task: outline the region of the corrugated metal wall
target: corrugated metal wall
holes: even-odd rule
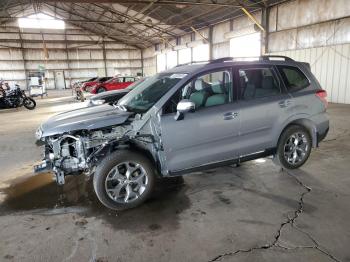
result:
[[[231,32],[231,23],[236,32],[235,36],[238,36],[246,34],[255,32],[254,27],[253,28],[254,23],[246,16],[242,14],[242,16],[236,18],[231,21],[220,23],[213,26],[212,44],[213,52],[213,57],[214,59],[222,57],[226,57],[230,56],[230,40],[225,34]],[[147,75],[151,75],[156,73],[157,66],[156,65],[156,54],[154,46],[143,50],[144,54],[144,71]],[[180,37],[180,45],[182,48],[186,48],[188,44],[189,44],[195,41],[203,40],[202,36],[208,38],[209,34],[209,29],[207,28],[199,30],[201,35],[197,34],[194,35],[194,39],[191,38],[191,34],[185,34]],[[171,45],[176,47],[176,41],[172,39],[169,44],[159,44],[159,51],[166,52],[171,50]],[[257,20],[261,19],[261,11],[258,11],[253,13]],[[204,40],[203,44],[206,42]]]
[[[320,82],[323,88],[327,90],[329,102],[350,104],[350,0],[295,0],[275,6],[270,11],[268,46],[268,50],[270,54],[276,54],[288,56],[296,60],[310,63],[313,72]]]
[[[0,25],[0,79],[7,80],[12,86],[16,81],[22,88],[26,88],[26,81],[28,73],[32,71],[38,71],[40,66],[44,66],[49,89],[55,88],[55,81],[54,76],[56,71],[63,71],[66,81],[66,87],[69,87],[72,82],[83,80],[93,77],[106,75],[105,68],[106,67],[108,76],[121,75],[135,75],[142,72],[141,63],[141,50],[115,42],[110,39],[104,39],[106,59],[104,60],[102,39],[98,36],[89,34],[80,28],[68,25],[65,31],[59,30],[49,30],[21,29],[21,34],[17,33],[8,33],[18,30],[18,25],[14,22]],[[43,40],[43,36],[49,57],[45,59]],[[23,41],[22,48],[20,42],[21,37]]]
[[[330,102],[350,104],[350,44],[343,44],[341,45],[336,45],[321,47],[285,51],[272,53],[273,54],[288,56],[298,61],[306,62],[310,63],[312,72],[317,78],[324,89],[327,90],[328,95],[328,99]]]
[[[267,44],[268,48],[268,53],[290,56],[296,60],[307,62],[311,64],[313,72],[327,92],[329,101],[339,103],[350,103],[350,4],[350,0],[293,0],[272,7],[269,12],[269,31]],[[213,26],[213,58],[217,58],[230,56],[230,39],[225,35],[228,33],[237,36],[254,32],[253,23],[245,16],[241,16],[231,21],[217,24]],[[147,49],[147,61],[153,61],[147,68],[147,74],[156,72],[154,47]],[[181,45],[185,46],[193,40],[189,33],[181,37]],[[253,14],[261,22],[261,11]],[[205,29],[200,31],[205,35],[208,35],[208,31]],[[166,46],[160,44],[160,49],[166,50]]]
[[[156,73],[156,61],[155,50],[154,46],[148,48],[143,50],[143,61],[144,71],[144,75],[149,76],[150,76]]]

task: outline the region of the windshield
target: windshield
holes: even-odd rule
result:
[[[111,77],[102,77],[104,78],[100,78],[99,77],[98,82],[102,83],[100,82],[105,82],[113,78]]]
[[[135,88],[145,81],[145,80],[149,78],[146,77],[144,78],[142,78],[136,81],[131,84],[126,88],[124,89],[127,90],[131,90]]]
[[[136,86],[138,87],[134,89],[121,99],[119,100],[118,105],[125,108],[126,110],[131,112],[142,113],[146,112],[165,94],[183,78],[187,74],[159,74],[145,80]]]
[[[114,81],[117,82],[118,82],[120,81],[115,81],[115,80],[119,78],[112,78],[107,80],[106,79],[105,83],[110,83]],[[102,82],[103,82],[103,81],[102,80]]]

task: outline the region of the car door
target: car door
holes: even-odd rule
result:
[[[134,82],[136,80],[132,77],[125,77],[124,81],[125,80],[123,87],[124,88],[128,87],[128,86]]]
[[[182,98],[187,98],[196,104],[196,108],[194,112],[189,112],[185,114],[183,120],[174,120],[175,112],[167,113],[163,113],[161,120],[162,141],[167,165],[170,172],[179,172],[184,170],[203,166],[237,158],[238,154],[239,117],[238,106],[233,93],[232,68],[226,68],[205,73],[194,78],[179,91],[180,93],[178,101]],[[177,104],[173,101],[169,101],[169,104]]]
[[[247,65],[245,66],[239,66],[235,67],[235,73],[239,92],[238,97],[238,102],[240,109],[240,155],[245,156],[274,148],[279,135],[277,132],[292,109],[292,97],[286,92],[277,72],[274,66],[268,65]]]
[[[107,81],[103,84],[103,88],[104,86],[108,91],[113,90],[114,90],[114,86],[116,82],[116,79],[114,78],[112,79]]]

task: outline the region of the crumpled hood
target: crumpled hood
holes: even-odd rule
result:
[[[125,122],[132,113],[119,110],[108,104],[98,106],[83,108],[65,112],[61,113],[50,118],[45,122],[41,125],[42,137],[45,137],[57,134],[61,134],[67,132],[79,130],[90,130],[116,125],[121,124]]]

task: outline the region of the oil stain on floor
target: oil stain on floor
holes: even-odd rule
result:
[[[17,212],[22,212],[39,215],[58,215],[68,213],[77,213],[84,218],[93,217],[101,218],[118,230],[137,231],[137,232],[151,230],[156,232],[164,226],[168,228],[178,228],[179,218],[180,213],[191,206],[189,198],[185,195],[186,189],[183,178],[176,178],[162,179],[157,182],[156,190],[148,201],[138,208],[121,212],[110,210],[101,205],[94,194],[91,181],[86,180],[85,176],[67,177],[65,186],[57,186],[52,179],[52,174],[47,173],[36,175],[29,174],[17,179],[10,181],[8,187],[0,189],[0,193],[3,197],[0,207],[0,215],[8,215]],[[142,223],[138,218],[142,216]]]

